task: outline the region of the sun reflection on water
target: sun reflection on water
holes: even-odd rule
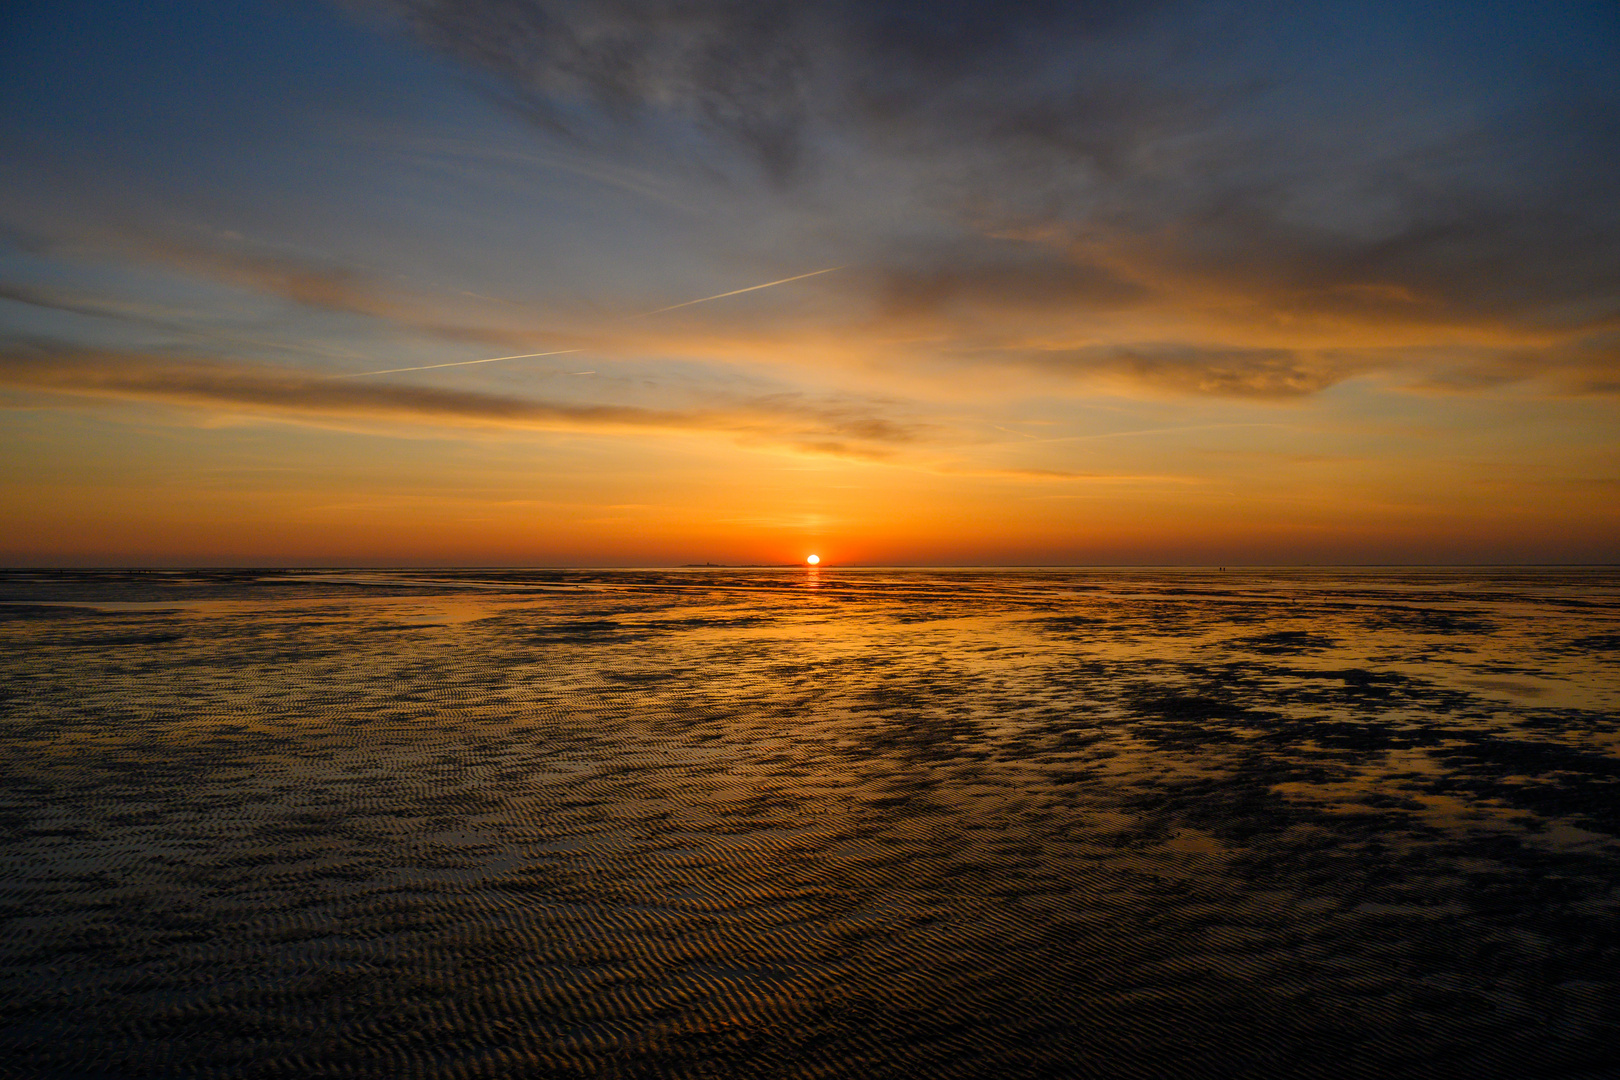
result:
[[[0,945],[0,994],[54,1035],[0,1034],[0,1045],[32,1075],[90,1075],[115,1058],[129,1074],[293,1076],[312,1053],[344,1075],[383,1076],[425,1039],[436,1048],[414,1074],[476,1074],[471,1048],[497,1047],[516,1075],[779,1075],[783,1053],[821,1075],[1174,1075],[1165,1062],[1221,1060],[1222,1075],[1278,1075],[1275,1062],[1349,1061],[1340,1075],[1419,1075],[1412,1062],[1487,1053],[1475,1075],[1592,1070],[1617,1034],[1580,995],[1620,1001],[1607,943],[1620,931],[1608,891],[1620,874],[1620,814],[1612,798],[1619,578],[1507,578],[1451,591],[1339,575],[1276,580],[1167,573],[838,571],[809,566],[799,571],[595,572],[446,572],[184,584],[1,581],[0,676],[20,687],[0,736],[0,788],[8,792],[0,874],[30,930]],[[1554,678],[1583,686],[1590,709],[1503,690]],[[55,970],[99,991],[61,993]]]

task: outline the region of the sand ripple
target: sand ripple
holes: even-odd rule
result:
[[[0,916],[0,1075],[82,1077],[1450,1077],[1609,1076],[1620,1066],[1620,664],[1620,575],[1602,572],[857,572],[823,571],[0,574]]]

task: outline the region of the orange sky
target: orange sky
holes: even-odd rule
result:
[[[1615,561],[1620,555],[1620,265],[1610,132],[1572,102],[1620,99],[1604,48],[1617,20],[1599,11],[1560,37],[1506,7],[1473,26],[1379,5],[1268,26],[1205,22],[1192,2],[1166,16],[1081,25],[1058,13],[975,8],[965,28],[896,40],[885,10],[783,7],[755,52],[712,60],[738,28],[722,4],[675,28],[589,6],[552,13],[637,60],[617,69],[542,36],[479,52],[481,8],[454,4],[421,37],[325,8],[177,6],[148,20],[39,11],[20,21],[0,60],[0,207],[0,562],[21,565],[667,565],[691,562],[991,564]],[[1535,50],[1560,57],[1559,76],[1526,66]]]

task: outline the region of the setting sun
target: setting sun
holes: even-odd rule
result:
[[[461,1077],[743,1075],[1177,1075],[1456,1076],[1620,1077],[1620,801],[1620,663],[1620,0],[1070,0],[297,0],[0,0],[0,819],[0,902],[30,922],[0,941],[0,1050],[5,1076]]]

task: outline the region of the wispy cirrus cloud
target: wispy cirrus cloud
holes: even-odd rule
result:
[[[552,317],[443,294],[421,293],[355,268],[236,244],[127,236],[116,241],[121,254],[213,284],[221,283],[310,310],[341,313],[371,320],[380,331],[502,351],[503,358],[585,352],[615,362],[669,356],[716,366],[767,367],[811,355],[826,369],[885,366],[919,391],[966,368],[1034,378],[1059,392],[1064,382],[1154,396],[1288,400],[1308,397],[1353,377],[1381,372],[1414,389],[1464,394],[1535,380],[1563,394],[1608,396],[1620,385],[1620,356],[1607,320],[1590,320],[1575,328],[1429,319],[1426,302],[1404,287],[1343,284],[1316,290],[1297,283],[1289,294],[1202,292],[1195,310],[1179,305],[1174,290],[1134,268],[1080,261],[1055,245],[985,237],[899,248],[887,262],[809,273],[636,314],[577,313]],[[130,322],[189,335],[203,326],[192,313],[132,299],[27,282],[0,282],[0,298],[59,312]],[[709,302],[771,286],[816,288],[843,304],[827,323],[737,313]],[[461,367],[491,362],[481,358],[377,368],[383,373]],[[1180,336],[1156,339],[1140,336],[1162,325]]]
[[[1172,394],[1265,399],[1297,398],[1317,393],[1349,377],[1378,367],[1372,358],[1273,348],[1232,348],[1181,343],[1140,343],[1044,353],[1030,358],[1034,364],[1085,376],[1120,379]]]
[[[376,381],[336,380],[297,370],[136,353],[78,352],[32,349],[0,353],[0,386],[84,397],[161,403],[254,414],[301,422],[370,421],[451,427],[494,427],[539,430],[714,434],[759,444],[863,458],[881,457],[925,437],[927,425],[885,417],[861,402],[811,399],[794,393],[728,398],[711,395],[708,401],[681,408],[651,408],[637,405],[535,398]]]
[[[708,196],[716,202],[751,181],[726,161],[751,161],[784,203],[819,207],[818,231],[860,255],[841,287],[872,304],[879,330],[1009,356],[1020,367],[1044,348],[1116,350],[1110,371],[1155,393],[1281,397],[1313,393],[1368,368],[1423,368],[1428,350],[1467,343],[1487,358],[1518,348],[1526,372],[1562,372],[1575,352],[1598,364],[1591,341],[1620,319],[1620,196],[1606,162],[1620,154],[1620,94],[1589,62],[1546,68],[1528,40],[1481,55],[1448,23],[1416,12],[1348,15],[1342,24],[1315,11],[1262,4],[1237,9],[1200,0],[1009,4],[967,0],[925,7],[895,1],[757,4],[728,0],[366,0],[434,48],[497,77],[501,97],[546,132],[585,147],[706,146],[718,172]],[[1446,69],[1413,43],[1421,39],[1472,62]],[[1019,330],[1034,321],[1047,341],[1020,357]],[[1616,18],[1591,10],[1593,34],[1616,34]],[[878,206],[872,189],[905,195]],[[1178,357],[1163,341],[1191,343]],[[1496,79],[1491,94],[1471,80]]]
[[[578,348],[614,361],[673,359],[766,368],[825,344],[820,365],[864,374],[882,368],[917,389],[971,367],[1058,393],[1103,380],[1114,392],[1195,398],[1300,399],[1367,373],[1392,372],[1403,385],[1462,392],[1539,379],[1570,393],[1607,394],[1620,378],[1610,339],[1620,318],[1620,201],[1607,160],[1620,153],[1617,95],[1574,66],[1494,99],[1468,94],[1373,32],[1337,48],[1337,63],[1360,56],[1377,76],[1330,82],[1266,39],[1275,29],[1315,43],[1324,27],[1291,23],[1265,4],[1236,13],[1200,0],[1010,4],[960,0],[924,9],[898,2],[749,4],[731,0],[365,0],[353,6],[385,12],[431,46],[494,77],[497,95],[538,126],[539,162],[562,146],[568,171],[712,213],[716,251],[743,242],[723,221],[742,194],[772,208],[782,250],[806,261],[739,271],[733,288],[684,285],[677,270],[657,285],[667,303],[605,275],[589,302],[485,303],[323,257],[134,228],[115,242],[127,256],[314,312],[352,315],[424,339],[510,355]],[[66,302],[19,284],[15,298],[85,314],[137,318],[132,309],[86,297]],[[792,281],[766,306],[697,303],[703,296],[735,298],[769,280]],[[423,136],[416,150],[441,156],[475,153],[456,141]],[[811,297],[817,325],[782,315],[793,297]],[[806,267],[848,266],[808,281]],[[527,161],[516,149],[482,152]]]
[[[550,346],[556,350],[579,344],[585,338],[516,306],[439,289],[412,288],[398,279],[320,255],[279,250],[238,237],[202,236],[150,222],[133,220],[116,226],[87,227],[75,234],[18,233],[5,239],[61,273],[88,266],[149,279],[154,270],[213,290],[221,286],[288,305],[290,309],[356,316],[386,328],[451,343],[494,348]],[[82,283],[73,289],[24,280],[0,281],[0,298],[41,308],[184,330],[198,328],[200,314],[129,299]],[[234,311],[232,321],[243,321],[244,313]]]
[[[179,326],[184,313],[147,305],[124,302],[78,291],[20,282],[0,281],[0,299],[57,312],[166,327]]]

